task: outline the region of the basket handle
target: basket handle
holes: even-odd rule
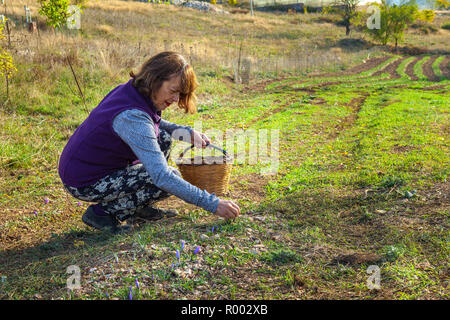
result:
[[[212,144],[208,143],[207,143],[206,147],[210,146],[211,147],[220,151],[226,156],[228,156],[228,154],[225,150],[218,147]],[[181,159],[187,151],[188,151],[194,147],[194,144],[192,144],[192,145],[188,147],[180,154],[179,158]]]

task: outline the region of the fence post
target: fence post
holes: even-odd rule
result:
[[[242,64],[243,66],[242,79],[242,83],[248,85],[250,81],[251,65],[251,61],[250,57],[245,57],[243,60]]]
[[[237,60],[234,60],[233,66],[234,70],[234,82],[237,84],[241,83],[241,81],[238,68],[238,64]]]

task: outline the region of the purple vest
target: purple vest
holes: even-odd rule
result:
[[[63,183],[72,187],[82,187],[94,184],[100,179],[118,170],[123,169],[132,162],[138,160],[131,148],[117,135],[112,127],[114,117],[126,109],[138,109],[148,113],[155,125],[157,137],[159,133],[159,123],[161,119],[161,113],[156,110],[150,98],[143,95],[131,84],[131,80],[126,83],[120,85],[111,91],[90,114],[86,120],[76,129],[62,152],[59,163],[59,174]]]

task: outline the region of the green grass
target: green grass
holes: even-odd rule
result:
[[[440,56],[433,62],[432,67],[433,71],[437,77],[441,80],[445,79],[444,78],[441,71],[440,66],[445,57],[444,56]]]
[[[93,231],[82,223],[80,218],[86,207],[65,193],[58,178],[57,163],[61,151],[71,134],[86,117],[83,100],[77,96],[75,84],[67,67],[57,63],[50,66],[23,60],[17,66],[31,73],[19,73],[13,79],[10,100],[0,112],[0,137],[2,147],[0,153],[0,238],[2,245],[0,256],[0,298],[5,299],[129,299],[130,288],[135,299],[448,299],[446,272],[449,250],[448,205],[444,200],[447,189],[449,149],[448,122],[450,81],[444,77],[439,68],[445,57],[436,59],[432,67],[440,82],[430,82],[423,74],[422,67],[429,57],[425,56],[413,67],[419,81],[412,81],[404,70],[414,57],[403,60],[396,71],[402,76],[397,79],[375,73],[402,57],[395,54],[383,63],[359,74],[310,77],[298,74],[280,79],[270,73],[270,82],[264,84],[236,85],[224,79],[230,73],[224,68],[200,66],[196,69],[199,80],[199,113],[188,117],[175,109],[165,111],[164,117],[170,121],[193,126],[201,120],[203,131],[212,136],[215,130],[279,130],[279,168],[275,174],[266,176],[260,174],[267,165],[260,162],[251,166],[247,161],[233,167],[230,197],[241,205],[242,215],[236,220],[226,222],[196,207],[177,203],[181,215],[136,227],[131,234],[117,235]],[[106,69],[92,67],[89,52],[80,51],[80,64],[76,69],[84,89],[87,110],[91,110],[115,85],[129,79],[123,71],[113,80]],[[77,264],[81,270],[81,290],[67,293],[67,268]],[[369,265],[377,265],[381,271],[381,290],[370,290],[367,285]],[[305,31],[278,30],[273,36],[284,41]],[[182,240],[185,244],[178,261],[176,251],[181,249]],[[246,140],[243,150],[248,151],[251,145]]]
[[[419,60],[414,66],[414,73],[418,78],[418,79],[423,81],[427,80],[427,78],[423,73],[423,65],[426,61],[430,59],[430,55]]]

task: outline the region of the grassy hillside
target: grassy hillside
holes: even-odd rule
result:
[[[344,29],[320,21],[320,15],[289,15],[258,13],[256,17],[240,14],[221,16],[200,13],[194,10],[121,1],[91,1],[82,18],[82,29],[78,34],[54,33],[39,21],[40,33],[31,35],[19,25],[23,3],[18,1],[8,8],[11,20],[17,22],[11,33],[14,42],[11,50],[18,70],[11,82],[10,97],[0,108],[0,277],[0,299],[107,299],[128,299],[130,285],[135,299],[252,299],[439,299],[448,298],[448,249],[449,85],[449,57],[443,31],[420,39],[412,32],[405,37],[410,45],[427,45],[431,52],[418,56],[393,55],[383,48],[344,40]],[[267,129],[280,131],[279,171],[274,175],[260,175],[263,164],[234,166],[229,197],[241,205],[243,216],[227,223],[173,197],[158,205],[180,209],[179,217],[135,226],[132,234],[116,235],[94,231],[81,223],[81,215],[89,204],[81,203],[64,192],[57,173],[58,156],[71,134],[87,115],[112,88],[128,79],[127,72],[138,67],[149,56],[166,48],[181,51],[190,59],[199,77],[199,113],[188,117],[174,108],[164,112],[165,119],[182,124],[193,125],[200,120],[204,129]],[[233,63],[238,57],[242,39],[242,56],[250,56],[255,64],[249,85],[233,84]],[[68,265],[78,265],[81,269],[81,289],[68,294],[66,288]],[[380,267],[381,289],[371,291],[367,286],[369,265]],[[74,67],[85,99],[80,97],[67,59]],[[179,261],[175,254],[184,245]],[[352,38],[363,37],[357,31]],[[4,86],[0,94],[6,96]]]

